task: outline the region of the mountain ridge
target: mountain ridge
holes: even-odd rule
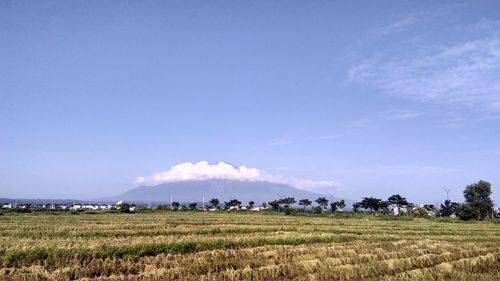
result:
[[[207,180],[194,180],[170,182],[152,186],[140,186],[111,198],[115,200],[121,200],[135,202],[141,202],[170,203],[171,200],[182,203],[208,201],[212,198],[217,198],[221,202],[228,201],[232,199],[239,199],[244,205],[251,200],[258,204],[285,197],[292,197],[298,200],[307,198],[313,201],[322,195],[329,199],[328,195],[322,194],[300,189],[286,184],[261,181],[247,181],[220,179],[209,179]],[[345,199],[347,204],[353,200]],[[340,198],[332,198],[336,201]]]

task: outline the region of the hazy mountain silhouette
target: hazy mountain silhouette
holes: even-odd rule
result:
[[[117,196],[113,199],[135,202],[147,201],[152,202],[162,202],[169,203],[172,195],[172,200],[183,203],[192,202],[202,202],[203,197],[207,203],[211,198],[218,198],[221,202],[233,199],[237,199],[241,201],[245,204],[251,200],[258,204],[261,203],[284,197],[294,197],[297,201],[306,198],[313,200],[325,194],[320,194],[296,188],[289,185],[283,184],[259,181],[246,181],[215,179],[209,180],[199,180],[185,181],[165,183],[154,186],[144,186],[138,187]]]

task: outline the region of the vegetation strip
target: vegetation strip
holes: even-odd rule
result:
[[[104,245],[99,249],[90,250],[88,249],[68,249],[38,248],[22,250],[15,250],[11,249],[0,252],[3,257],[3,264],[7,266],[13,264],[22,262],[27,263],[36,261],[56,259],[63,259],[76,256],[82,258],[90,256],[97,258],[111,257],[122,258],[124,257],[135,258],[146,256],[155,256],[161,254],[174,254],[191,253],[199,251],[212,250],[235,249],[245,247],[253,247],[267,245],[294,245],[318,243],[343,242],[355,241],[359,237],[353,236],[313,236],[311,237],[281,238],[263,238],[248,240],[234,241],[223,239],[213,241],[201,242],[190,241],[166,244],[167,243],[156,243],[133,245],[111,246]]]

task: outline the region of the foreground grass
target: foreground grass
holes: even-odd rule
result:
[[[424,219],[391,219],[364,217],[315,217],[252,213],[180,213],[158,213],[125,215],[113,214],[82,215],[8,214],[0,217],[0,280],[246,280],[493,280],[500,280],[500,225],[492,222],[459,223]]]

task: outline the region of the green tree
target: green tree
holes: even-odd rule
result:
[[[269,202],[268,201],[269,207],[270,205],[272,209],[276,211],[279,211],[280,206],[280,202],[279,204],[278,200],[274,200]]]
[[[189,204],[189,209],[191,210],[195,210],[197,206],[197,203],[195,202]]]
[[[282,204],[284,208],[288,208],[292,205],[296,203],[296,200],[294,198],[290,197],[286,197],[284,198],[283,198],[279,200],[278,201],[281,206]]]
[[[459,204],[450,200],[445,200],[444,204],[441,204],[440,207],[439,215],[443,217],[449,217],[452,215],[456,215],[459,205]]]
[[[320,197],[315,200],[315,201],[322,209],[326,209],[326,208],[328,204],[329,200],[324,197]]]
[[[390,202],[383,200],[382,199],[379,203],[379,210],[382,211],[388,211],[390,204]]]
[[[131,207],[132,206],[128,203],[124,202],[125,203],[120,204],[117,209],[119,213],[131,213],[130,209]]]
[[[337,209],[341,209],[345,207],[345,202],[344,200],[341,200],[337,201],[330,203],[331,209],[332,213],[333,212],[337,211]]]
[[[387,201],[392,205],[394,205],[401,209],[402,206],[406,206],[409,204],[406,199],[407,198],[400,196],[402,195],[396,194],[391,196],[390,196]]]
[[[212,198],[209,202],[211,208],[217,208],[218,210],[219,206],[219,202],[220,203],[219,199],[215,198]]]
[[[488,182],[480,180],[479,182],[472,184],[468,185],[463,192],[466,204],[475,210],[477,210],[472,213],[478,214],[476,218],[482,220],[491,216],[493,212],[493,202],[490,197],[492,193],[491,188],[491,184]]]
[[[254,201],[249,201],[248,204],[249,209],[252,209],[255,203]]]
[[[372,197],[364,197],[360,203],[359,206],[362,208],[370,210],[370,212],[377,211],[379,210],[379,203],[383,200]]]
[[[468,204],[460,204],[457,210],[457,216],[462,220],[470,220],[477,219],[480,217],[480,213],[478,209],[475,208]]]
[[[343,209],[346,205],[344,200],[338,200],[340,201],[336,201],[337,207],[341,209]]]
[[[175,201],[173,203],[172,201],[171,207],[172,209],[177,210],[179,209],[180,205],[180,203]]]
[[[312,202],[312,201],[308,199],[301,199],[298,204],[304,208],[304,210],[313,203]]]
[[[241,201],[240,201],[236,199],[233,199],[227,202],[224,202],[224,208],[226,209],[230,209],[232,207],[236,207],[240,208],[241,206]]]
[[[360,207],[361,209],[361,204],[360,202],[356,202],[352,204],[353,208],[353,212],[358,212],[359,210]]]
[[[336,211],[337,209],[337,207],[336,202],[331,202],[330,204],[330,208],[332,213]]]
[[[431,212],[435,212],[436,210],[436,209],[435,205],[431,204],[424,204],[424,208],[428,211]]]
[[[363,196],[362,201],[358,202],[357,203],[356,207],[370,210],[370,212],[374,212],[373,211],[377,212],[381,210],[387,210],[390,204],[388,201],[384,201],[384,200],[372,197],[364,197]]]

